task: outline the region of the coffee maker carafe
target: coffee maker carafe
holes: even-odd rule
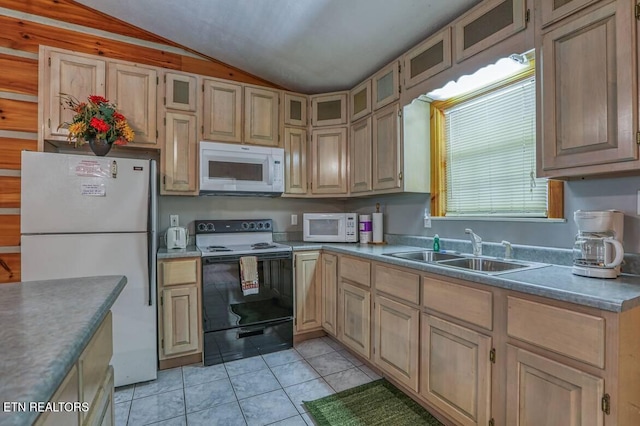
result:
[[[573,264],[572,273],[581,276],[604,278],[615,278],[620,275],[620,265],[623,259],[624,251],[621,241],[623,230],[623,213],[614,210],[602,211],[587,211],[577,210],[574,214],[574,220],[578,227],[578,233],[576,237],[573,253]]]

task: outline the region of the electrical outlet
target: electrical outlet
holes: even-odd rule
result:
[[[291,217],[291,225],[297,225],[298,223],[298,215],[296,214],[292,214]]]
[[[170,215],[170,226],[173,227],[179,226],[179,215]]]
[[[428,217],[424,217],[424,228],[431,228],[431,220],[430,216],[426,216]]]

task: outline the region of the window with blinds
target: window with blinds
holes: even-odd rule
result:
[[[446,216],[520,216],[545,217],[547,210],[547,186],[546,179],[535,178],[535,79],[530,77],[494,91],[457,104],[444,110],[445,121],[446,169]]]

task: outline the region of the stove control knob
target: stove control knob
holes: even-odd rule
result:
[[[204,223],[199,223],[198,226],[198,231],[205,231],[206,229],[206,224]]]
[[[271,223],[269,222],[265,222],[264,225],[264,229],[268,230],[271,229]]]
[[[215,228],[213,224],[212,223],[208,223],[210,224],[207,224],[207,231],[215,231]]]
[[[256,227],[256,223],[254,222],[250,222],[249,225],[249,229],[254,230]]]
[[[249,224],[247,222],[243,222],[241,225],[242,229],[245,230],[249,228]]]
[[[264,223],[262,222],[258,222],[257,226],[259,230],[260,229],[263,229],[264,227]]]

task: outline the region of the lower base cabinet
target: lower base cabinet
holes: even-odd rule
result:
[[[343,281],[341,281],[339,287],[339,314],[338,318],[339,330],[339,340],[348,347],[360,355],[368,359],[370,358],[370,330],[371,300],[370,291],[366,290]]]
[[[414,391],[418,392],[419,376],[418,372],[419,348],[419,321],[420,315],[419,310],[380,296],[376,296],[374,313],[374,340],[375,344],[374,361],[377,366],[394,378]]]
[[[301,333],[320,329],[322,325],[320,264],[319,263],[320,253],[317,251],[294,253],[294,282],[296,303],[295,322],[295,333]]]
[[[506,416],[508,425],[519,426],[537,425],[562,426],[566,425],[601,426],[604,422],[604,414],[599,403],[604,391],[604,380],[600,378],[514,346],[507,345],[507,389]]]
[[[421,360],[421,395],[431,404],[453,419],[459,424],[464,426],[489,424],[491,399],[491,366],[490,355],[492,338],[428,314],[423,314],[421,330],[422,337]],[[536,423],[540,425],[548,423]]]
[[[163,361],[187,356],[192,356],[202,353],[202,319],[200,258],[177,258],[161,260],[158,264],[158,338],[160,369],[168,367],[163,365]],[[193,363],[193,356],[184,363]]]
[[[328,333],[334,336],[337,335],[337,273],[337,256],[331,254],[321,253],[321,284],[322,288],[321,292],[322,320],[322,328]]]

